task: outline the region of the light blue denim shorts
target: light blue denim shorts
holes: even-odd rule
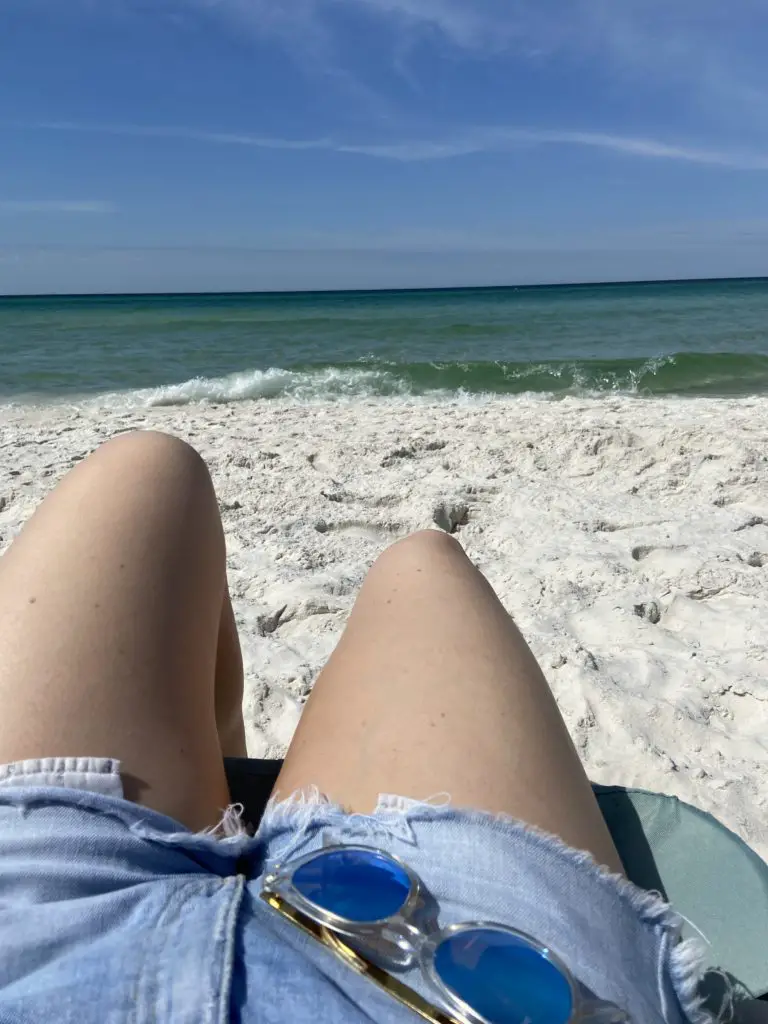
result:
[[[627,1011],[635,1024],[709,1021],[696,996],[701,960],[689,941],[679,942],[682,921],[663,900],[598,867],[591,857],[516,821],[436,803],[383,795],[373,815],[348,814],[315,791],[269,806],[255,837],[240,828],[236,810],[230,809],[217,833],[194,834],[170,818],[124,800],[119,763],[105,758],[53,758],[0,766],[0,1023],[5,1024],[226,1024],[230,1022],[269,1024],[409,1024],[417,1018],[258,899],[266,866],[320,846],[326,840],[374,845],[398,855],[418,874],[439,907],[441,925],[475,920],[498,921],[523,931],[555,950],[584,987]],[[420,977],[405,976],[405,982],[425,992]]]

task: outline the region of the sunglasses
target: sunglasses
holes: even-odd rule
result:
[[[526,934],[498,923],[480,922],[459,924],[436,930],[419,923],[425,906],[424,887],[414,872],[397,857],[374,848],[356,845],[329,846],[278,867],[265,877],[260,897],[277,912],[330,949],[335,955],[431,1024],[610,1024],[628,1024],[627,1015],[610,1004],[585,999],[576,981],[555,953]],[[435,999],[431,1002],[390,974],[391,970],[419,967]]]

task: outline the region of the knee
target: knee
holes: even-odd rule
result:
[[[97,451],[127,459],[143,459],[172,463],[202,464],[202,458],[192,446],[176,436],[159,431],[149,430],[134,430],[117,435],[104,443]]]
[[[156,476],[160,473],[177,480],[181,477],[210,481],[208,470],[202,457],[191,445],[177,437],[159,431],[137,430],[118,435],[103,444],[94,454],[94,461],[121,474],[149,474]]]
[[[379,558],[377,564],[382,563],[399,571],[416,571],[436,568],[451,560],[467,561],[467,556],[461,544],[452,536],[441,530],[427,529],[412,534],[389,547]]]

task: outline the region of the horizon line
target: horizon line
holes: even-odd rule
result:
[[[88,292],[0,293],[0,301],[19,299],[31,299],[168,298],[189,297],[262,296],[380,294],[487,291],[510,291],[602,287],[607,287],[727,283],[768,282],[768,275],[749,275],[745,276],[721,276],[697,278],[669,278],[558,282],[526,284],[409,287],[300,289],[185,291],[133,292]]]

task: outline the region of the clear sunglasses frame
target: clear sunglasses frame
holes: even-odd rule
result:
[[[261,899],[284,917],[317,940],[358,973],[366,977],[431,1024],[491,1024],[488,1020],[461,999],[441,979],[434,965],[435,951],[444,940],[466,931],[488,929],[511,936],[523,942],[552,964],[564,978],[570,989],[572,1012],[567,1024],[627,1024],[629,1017],[612,1005],[585,1000],[569,970],[554,952],[523,932],[495,922],[467,922],[433,930],[421,927],[413,921],[424,904],[423,887],[417,875],[398,857],[386,851],[363,845],[341,844],[327,846],[275,867],[264,878]],[[293,875],[303,865],[332,852],[363,852],[392,861],[404,872],[410,883],[409,896],[396,914],[379,920],[361,924],[327,911],[306,898],[293,885]],[[405,969],[418,966],[433,992],[434,1005],[386,970]],[[353,947],[343,939],[352,940]]]

